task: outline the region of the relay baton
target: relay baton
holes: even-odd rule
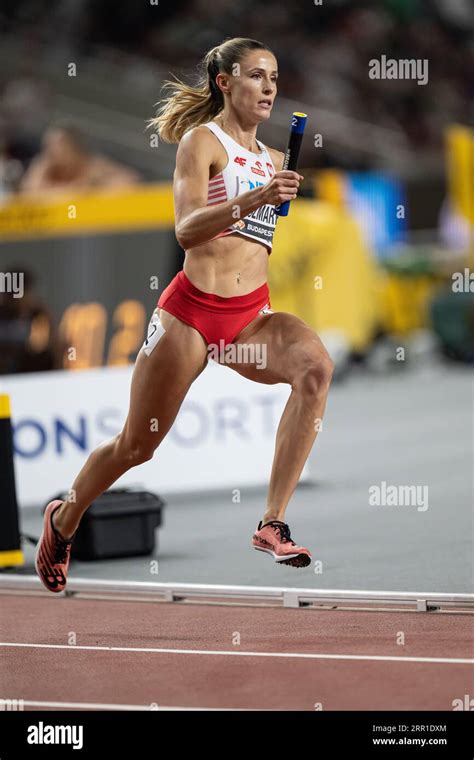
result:
[[[288,143],[285,153],[282,170],[289,170],[296,171],[299,154],[308,115],[300,112],[293,112]],[[287,216],[289,211],[290,201],[287,201],[275,207],[276,214],[280,216]]]

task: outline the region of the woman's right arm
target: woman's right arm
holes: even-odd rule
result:
[[[178,243],[185,251],[206,242],[240,219],[265,204],[275,205],[295,198],[301,177],[297,172],[289,171],[276,172],[268,184],[246,192],[223,203],[207,206],[209,174],[210,167],[216,160],[215,150],[216,146],[214,136],[206,129],[194,128],[183,136],[178,146],[174,176],[175,231]]]

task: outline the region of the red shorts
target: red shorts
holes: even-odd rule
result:
[[[223,340],[225,345],[232,343],[243,328],[253,320],[261,310],[265,309],[265,313],[271,310],[270,298],[268,284],[266,283],[246,295],[229,297],[224,297],[202,291],[193,285],[182,269],[164,290],[159,299],[157,305],[199,331],[207,343],[221,345],[219,341]]]

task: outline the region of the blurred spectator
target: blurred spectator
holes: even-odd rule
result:
[[[0,132],[0,204],[3,197],[13,192],[17,189],[23,170],[22,165],[20,161],[12,157],[9,145]]]
[[[126,112],[129,100],[135,100],[130,112],[147,116],[139,102],[154,103],[161,82],[172,71],[185,76],[194,74],[198,60],[210,48],[235,33],[253,37],[269,45],[279,60],[279,95],[328,112],[329,124],[341,117],[334,143],[339,164],[357,169],[360,158],[350,147],[359,122],[376,125],[399,134],[404,154],[441,166],[444,127],[450,122],[469,123],[473,116],[474,69],[473,20],[473,0],[335,0],[318,4],[308,2],[289,5],[273,0],[219,0],[176,0],[172,3],[138,4],[130,0],[71,0],[49,3],[44,0],[10,0],[4,10],[0,9],[0,33],[19,54],[22,72],[3,82],[4,94],[0,109],[12,125],[7,137],[30,155],[13,155],[25,164],[31,159],[31,150],[51,113],[64,113],[66,106],[60,102],[65,90],[54,86],[54,74],[69,61],[81,61],[81,70],[98,76],[85,100],[90,105],[106,91],[109,108]],[[368,76],[370,59],[387,58],[429,61],[429,86],[419,86],[415,78],[373,79]],[[388,132],[384,160],[398,170],[399,162]],[[379,166],[381,151],[379,147],[366,157],[369,168]],[[104,61],[115,65],[114,87],[110,87],[110,66],[101,67]],[[312,151],[311,164],[318,165],[322,151]],[[128,137],[131,146],[137,136],[132,125]],[[159,173],[159,164],[150,169]],[[243,29],[241,19],[248,19]]]
[[[34,274],[20,264],[6,268],[3,273],[3,282],[7,282],[5,275],[17,278],[22,275],[22,288],[15,293],[0,290],[0,375],[22,372],[42,371],[62,368],[63,349],[50,311],[36,290]]]
[[[50,121],[50,111],[53,99],[50,85],[38,76],[25,71],[6,82],[0,100],[0,113],[8,140],[14,151],[14,157],[18,159],[25,165],[29,162],[38,150],[39,142],[38,138]],[[33,113],[35,118],[30,118]]]
[[[94,154],[89,151],[80,132],[71,124],[56,124],[49,127],[43,136],[41,152],[33,160],[20,183],[20,193],[62,192],[68,190],[81,190],[97,188],[109,188],[122,187],[135,184],[140,180],[139,175],[134,171],[98,154]]]
[[[465,254],[469,249],[469,245],[473,239],[473,235],[474,229],[462,215],[458,213],[448,196],[443,201],[439,214],[439,230],[440,238],[448,250],[454,255]]]

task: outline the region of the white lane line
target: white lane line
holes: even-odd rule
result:
[[[40,701],[22,700],[22,705],[32,707],[45,707],[69,709],[78,709],[132,711],[231,711],[261,711],[260,708],[235,708],[201,707],[165,706],[157,703],[138,705],[92,703],[70,702],[62,702]],[[268,707],[266,710],[272,711]]]
[[[312,653],[263,652],[216,650],[206,650],[162,648],[128,647],[80,645],[70,645],[10,642],[0,642],[0,647],[60,649],[67,650],[78,650],[124,652],[207,655],[212,656],[236,656],[259,657],[271,657],[309,659],[324,659],[370,661],[382,661],[432,663],[459,664],[474,664],[474,659],[464,658],[419,657],[372,655],[360,655]]]

